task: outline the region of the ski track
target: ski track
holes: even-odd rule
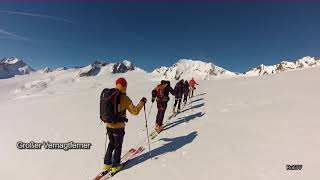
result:
[[[188,150],[183,148],[186,145],[190,143],[199,135],[195,126],[202,126],[195,122],[198,121],[206,121],[206,118],[202,118],[206,115],[205,104],[205,98],[206,92],[202,92],[192,98],[191,98],[180,114],[170,120],[165,131],[160,134],[151,142],[152,150],[152,160],[148,159],[149,158],[148,149],[148,145],[145,146],[146,152],[133,160],[129,163],[127,168],[121,173],[124,175],[119,174],[116,179],[126,179],[126,176],[131,174],[137,176],[137,171],[144,170],[140,167],[142,163],[146,165],[155,163],[156,167],[165,168],[166,170],[166,176],[172,178],[179,179],[179,169],[181,168],[176,168],[165,159],[170,158],[177,158],[181,160],[192,160],[192,159]],[[168,146],[164,141],[171,138],[175,140]],[[168,106],[167,110],[167,114],[172,111],[172,106]],[[162,177],[165,176],[162,174],[158,174]],[[175,131],[179,131],[179,133],[174,133]],[[192,136],[189,139],[188,136]]]

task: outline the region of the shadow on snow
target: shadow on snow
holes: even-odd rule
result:
[[[198,112],[184,117],[182,118],[180,118],[176,121],[170,123],[164,126],[164,130],[166,130],[172,128],[181,124],[185,122],[188,122],[195,119],[195,118],[204,116],[207,113]]]
[[[152,158],[157,157],[158,157],[167,153],[173,152],[177,150],[190,143],[197,137],[198,133],[197,131],[194,131],[186,135],[173,138],[162,138],[157,141],[162,141],[166,142],[166,143],[159,147],[150,151]],[[168,124],[164,127],[164,131],[165,130],[172,128],[181,124],[185,122],[188,122],[197,118],[197,117],[201,117],[207,114],[202,112],[198,112],[193,114],[186,116],[182,118],[178,118],[177,121],[172,122]],[[131,160],[130,161],[124,169],[128,169],[136,165],[144,162],[150,158],[149,153],[150,152],[145,152],[145,153]],[[192,106],[186,109],[181,112],[182,113],[186,111],[194,109],[199,108],[205,105],[205,103],[201,103],[194,106]],[[199,99],[193,100],[189,103],[193,103],[204,100],[204,98],[197,98]],[[207,93],[202,93],[200,94],[193,96],[195,97],[204,95]]]
[[[204,98],[199,98],[194,100],[193,100],[189,102],[189,104],[193,103],[204,100]]]
[[[199,94],[192,96],[195,97],[206,95],[208,93],[201,93]]]
[[[190,106],[190,107],[181,111],[180,113],[184,113],[186,111],[194,109],[199,108],[205,105],[205,103],[201,103],[193,106]]]
[[[172,138],[162,138],[158,140],[161,141],[168,142],[163,145],[155,149],[151,150],[151,154],[153,158],[171,152],[173,152],[192,142],[197,136],[198,135],[197,131],[193,131],[193,132],[183,136]],[[132,167],[138,164],[142,163],[150,158],[149,153],[148,151],[143,154],[131,160],[128,164],[125,169],[127,169]]]

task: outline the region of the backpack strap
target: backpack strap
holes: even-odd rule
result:
[[[117,104],[117,100],[119,93],[117,89],[111,96],[111,97],[114,96],[114,100],[113,98],[114,102],[114,113],[117,117],[118,112],[117,114],[117,107],[118,109]]]

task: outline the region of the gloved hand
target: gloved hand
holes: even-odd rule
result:
[[[144,96],[141,100],[143,102],[144,102],[145,105],[147,101],[147,100]]]
[[[155,98],[152,98],[151,101],[153,104],[155,100]]]

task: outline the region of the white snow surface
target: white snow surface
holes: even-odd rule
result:
[[[320,162],[320,130],[319,112],[320,84],[320,67],[316,67],[284,73],[258,77],[243,77],[231,79],[200,81],[194,96],[189,102],[181,114],[169,121],[168,129],[162,132],[156,139],[151,141],[153,159],[149,160],[147,150],[129,164],[127,168],[112,178],[115,180],[138,179],[142,180],[185,179],[183,180],[206,179],[231,180],[235,179],[252,180],[298,180],[302,179],[315,180],[319,179],[318,166]],[[1,164],[0,179],[51,180],[71,179],[84,180],[91,179],[101,170],[103,162],[105,137],[106,129],[99,121],[99,98],[101,90],[106,87],[113,87],[115,79],[123,75],[128,81],[128,94],[136,105],[143,95],[150,100],[150,92],[158,82],[154,82],[154,76],[141,71],[135,71],[119,74],[101,73],[97,76],[76,78],[73,76],[79,71],[75,69],[46,73],[37,73],[0,80],[0,112],[1,116],[0,137],[0,154]],[[92,143],[91,150],[18,150],[16,146],[17,141],[86,142]],[[126,133],[123,146],[123,152],[134,146],[146,141],[145,121],[143,111],[137,116],[128,115],[129,121],[126,128]],[[151,131],[154,126],[157,111],[154,105],[147,125]],[[300,171],[286,171],[286,164],[302,164],[304,168]],[[171,111],[172,97],[165,116],[165,122]],[[146,104],[147,112],[151,105],[150,101]]]

